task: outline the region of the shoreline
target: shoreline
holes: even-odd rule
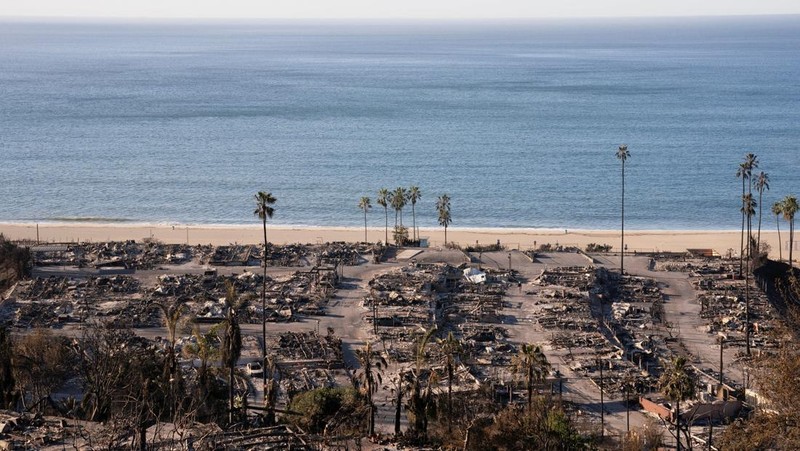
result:
[[[136,229],[160,229],[171,228],[181,229],[236,230],[261,229],[261,222],[254,221],[249,223],[203,223],[159,221],[155,222],[120,220],[111,220],[107,222],[100,220],[86,219],[88,220],[57,220],[35,221],[23,220],[19,221],[7,220],[0,220],[0,233],[6,228],[34,227],[38,224],[41,229],[48,228],[64,228],[111,229],[115,228]],[[528,227],[504,226],[492,227],[470,226],[451,226],[447,228],[448,235],[452,232],[497,233],[508,233],[515,232],[528,234],[563,235],[565,229],[570,233],[615,233],[619,235],[619,228],[603,229],[572,228],[566,229],[562,227]],[[317,230],[360,231],[364,234],[364,226],[344,226],[301,224],[274,224],[267,221],[267,230]],[[740,229],[631,229],[625,228],[625,234],[652,233],[656,234],[667,233],[741,233]],[[418,226],[417,229],[433,233],[437,231],[442,232],[442,227]],[[374,231],[383,233],[385,227],[369,225],[367,229],[370,234]],[[410,230],[411,224],[403,224]],[[393,228],[390,220],[389,231]],[[766,230],[761,230],[762,236]]]
[[[223,225],[148,224],[114,223],[109,224],[87,223],[38,223],[39,241],[44,242],[93,242],[155,239],[167,244],[201,244],[224,245],[235,243],[242,244],[259,244],[263,239],[261,224]],[[590,243],[613,245],[612,252],[619,252],[620,230],[600,230],[564,229],[502,228],[451,228],[447,230],[448,241],[464,246],[475,243],[492,244],[498,241],[509,248],[525,250],[546,243],[584,248]],[[734,255],[738,255],[741,232],[737,230],[626,230],[625,241],[629,252],[675,251],[682,252],[689,248],[713,249],[721,255],[726,255],[729,249],[734,249]],[[267,224],[268,241],[277,244],[299,243],[304,244],[338,241],[358,242],[364,240],[364,228],[328,226],[274,226]],[[0,233],[12,240],[37,240],[37,222],[21,223],[0,223]],[[420,236],[429,238],[429,245],[436,248],[444,244],[444,228],[420,227]],[[769,243],[772,248],[770,255],[778,256],[777,232],[762,229],[762,241]],[[383,241],[384,227],[368,227],[368,240],[372,242]],[[788,241],[788,233],[782,233],[781,238]],[[391,226],[389,237],[391,243]]]

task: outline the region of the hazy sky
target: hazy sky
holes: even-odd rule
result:
[[[677,16],[700,15],[800,14],[800,1],[796,0],[390,0],[1,0],[0,5],[0,16],[113,17],[127,17],[168,18],[181,17],[206,18],[466,18],[584,17],[609,16]]]

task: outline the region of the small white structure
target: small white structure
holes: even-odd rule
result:
[[[479,270],[475,268],[467,268],[463,270],[464,277],[470,282],[473,283],[486,283],[486,273]]]

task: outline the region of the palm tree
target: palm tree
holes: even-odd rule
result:
[[[262,370],[267,376],[267,382],[264,387],[264,400],[267,413],[265,420],[267,425],[273,425],[275,422],[275,409],[277,401],[280,373],[280,369],[276,358],[268,357],[266,360]]]
[[[748,243],[747,250],[748,250],[747,267],[745,273],[745,305],[746,349],[746,354],[749,356],[751,352],[750,347],[750,327],[749,278],[751,271],[751,265],[752,261],[751,250],[752,238],[751,234],[752,222],[752,217],[755,213],[755,209],[756,205],[751,193],[749,193],[744,196],[743,203],[743,211],[747,219],[747,239]]]
[[[398,224],[398,213],[399,215],[399,224],[402,228],[402,211],[406,204],[407,199],[406,196],[406,190],[402,187],[398,187],[392,194],[391,200],[391,204],[395,210],[395,228]]]
[[[361,368],[357,376],[361,391],[368,403],[369,411],[368,436],[374,435],[375,419],[375,406],[373,400],[373,396],[382,382],[382,373],[387,365],[386,360],[379,353],[373,352],[371,343],[367,343],[364,348],[355,351]]]
[[[170,383],[170,409],[174,409],[173,413],[177,412],[178,402],[176,387],[178,386],[180,377],[180,371],[178,371],[177,360],[175,353],[175,348],[179,323],[188,309],[184,301],[179,300],[167,306],[162,303],[154,303],[162,311],[168,334],[168,356],[165,371],[168,375]]]
[[[675,403],[675,418],[677,445],[679,451],[681,446],[680,437],[680,402],[694,397],[696,389],[693,378],[687,367],[687,360],[683,357],[678,357],[665,365],[665,369],[660,378],[658,385],[667,400]]]
[[[736,170],[736,177],[742,179],[742,205],[741,209],[742,217],[742,236],[740,240],[739,247],[739,274],[742,274],[744,271],[744,196],[746,193],[745,188],[745,184],[747,181],[748,174],[747,173],[747,163],[739,163],[739,169]]]
[[[528,396],[527,404],[529,412],[532,405],[534,383],[543,381],[548,373],[551,366],[550,365],[540,346],[531,344],[523,344],[518,354],[512,358],[511,364],[514,373],[525,378],[527,384]]]
[[[229,371],[229,423],[233,423],[234,417],[234,373],[236,365],[241,355],[242,341],[241,330],[238,321],[236,311],[238,305],[234,286],[231,282],[227,282],[227,294],[225,298],[226,317],[222,324],[223,331],[222,344],[220,355],[222,363]]]
[[[744,197],[746,193],[745,189],[748,184],[747,181],[751,179],[752,174],[752,170],[758,167],[758,163],[757,156],[752,153],[745,154],[745,160],[740,164],[736,174],[737,177],[742,178],[742,230],[740,248],[740,275],[744,270],[743,266],[745,246],[744,242],[745,232],[745,212]]]
[[[442,355],[447,376],[448,390],[447,400],[448,406],[448,431],[452,431],[452,384],[454,376],[454,368],[459,358],[463,353],[463,349],[460,341],[455,338],[452,332],[449,332],[446,338],[438,340],[438,344]]]
[[[437,198],[436,208],[438,213],[438,223],[444,227],[444,237],[445,247],[447,244],[447,227],[452,223],[451,215],[450,198],[447,194],[443,194]]]
[[[377,204],[383,207],[385,211],[385,239],[384,243],[388,246],[388,213],[389,195],[389,191],[385,188],[381,188],[378,192],[378,196],[376,200]]]
[[[780,231],[779,222],[779,218],[783,212],[783,205],[781,201],[777,201],[772,205],[771,212],[776,215],[776,225],[778,237],[779,257],[779,261],[782,261],[782,245]]]
[[[419,239],[418,232],[416,227],[415,212],[415,205],[420,198],[421,200],[422,194],[418,186],[412,185],[408,190],[407,195],[410,202],[412,206],[412,215],[413,221],[412,225],[413,229],[413,238],[415,242]]]
[[[620,145],[616,153],[616,157],[622,162],[621,168],[622,180],[621,223],[621,241],[620,264],[621,269],[620,273],[624,275],[624,253],[625,249],[624,238],[624,209],[625,201],[624,203],[625,193],[625,163],[630,154],[627,148],[627,145]]]
[[[368,211],[372,208],[370,198],[365,196],[360,199],[358,206],[364,213],[364,226],[365,230],[364,243],[368,242],[367,235],[367,215]]]
[[[157,302],[153,304],[162,311],[168,334],[169,350],[172,354],[172,358],[174,359],[174,352],[177,339],[178,326],[184,314],[188,309],[184,301],[179,300],[169,305]]]
[[[190,343],[187,347],[187,350],[190,355],[200,360],[200,367],[197,372],[198,378],[198,389],[201,405],[206,405],[208,398],[209,389],[208,378],[208,367],[209,361],[214,360],[218,357],[220,351],[217,347],[218,336],[216,331],[213,327],[208,333],[201,333],[196,327],[192,332],[194,339],[194,343]]]
[[[782,201],[782,212],[784,217],[789,223],[789,264],[791,268],[793,265],[793,258],[792,254],[793,248],[794,226],[794,217],[799,208],[797,198],[792,195],[787,195]]]
[[[400,433],[402,402],[406,387],[406,371],[400,370],[395,380],[393,380],[396,399],[395,397],[395,407],[394,430],[395,437],[399,437]]]
[[[755,181],[755,187],[759,195],[758,204],[759,211],[758,212],[758,229],[757,240],[756,253],[760,254],[761,250],[760,245],[760,237],[761,233],[763,202],[762,203],[763,193],[765,190],[769,190],[769,178],[768,174],[763,171],[761,171]]]
[[[751,232],[752,228],[752,218],[755,214],[756,203],[751,193],[747,193],[742,200],[742,211],[746,217],[747,243],[746,247],[748,260],[747,263],[747,270],[750,270],[751,247],[752,236]]]
[[[407,374],[409,378],[409,385],[406,390],[408,393],[408,398],[406,408],[411,426],[414,432],[421,434],[425,436],[427,432],[428,417],[433,401],[433,394],[431,388],[434,384],[435,373],[431,373],[426,387],[423,389],[422,381],[426,357],[426,346],[437,330],[436,326],[428,330],[416,342],[417,347],[415,355],[415,367]]]
[[[254,197],[256,204],[256,208],[253,213],[262,220],[264,249],[263,252],[263,272],[261,297],[262,317],[262,365],[266,360],[266,294],[267,272],[268,245],[266,224],[267,220],[272,218],[274,214],[274,210],[273,206],[277,200],[270,192],[264,192],[260,191]],[[264,371],[264,377],[263,382],[266,383],[266,375]]]
[[[744,273],[743,272],[744,245],[745,225],[745,218],[744,197],[746,193],[745,186],[748,176],[749,178],[746,161],[745,163],[740,163],[736,173],[737,178],[742,178],[742,202],[741,211],[742,215],[741,228],[740,251],[740,274]]]

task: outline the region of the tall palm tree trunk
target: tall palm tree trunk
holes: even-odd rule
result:
[[[745,279],[746,283],[745,288],[745,315],[746,355],[749,356],[751,355],[750,342],[750,302],[749,279],[750,271],[748,270],[745,275]]]
[[[622,194],[621,217],[621,241],[620,264],[620,269],[621,274],[624,274],[624,254],[625,250],[624,239],[624,217],[625,195],[625,179],[624,160],[622,160]]]
[[[367,211],[365,208],[364,213],[364,224],[365,230],[364,241],[365,243],[368,242],[367,235]]]
[[[752,268],[752,217],[749,212],[747,215],[747,258],[746,267],[748,272],[750,272]]]
[[[748,204],[747,223],[747,253],[748,251],[747,260],[747,269],[745,275],[745,315],[746,355],[751,356],[750,341],[750,303],[749,278],[752,268],[752,216]]]
[[[794,249],[794,219],[793,217],[789,223],[789,266],[790,268],[794,266],[793,260],[792,259],[792,249]]]
[[[745,183],[746,178],[744,175],[742,178],[742,218],[740,248],[740,276],[743,272],[744,252],[745,247],[744,243],[745,227]]]
[[[756,252],[758,256],[761,250],[760,245],[761,228],[762,222],[762,212],[763,208],[762,204],[763,190],[759,190],[759,211],[758,224],[757,241]]]
[[[445,225],[444,230],[444,235],[445,247],[447,244],[447,228]]]
[[[748,205],[747,222],[747,256],[748,260],[747,264],[748,272],[751,267],[751,262],[749,261],[752,257],[752,214],[750,211],[750,205]],[[752,183],[748,183],[748,189],[749,199],[752,199]]]
[[[412,203],[412,221],[413,241],[417,241],[416,221],[415,220],[415,205],[416,204]]]
[[[388,245],[388,207],[384,207],[385,211],[385,240],[384,244],[387,245]]]
[[[262,317],[262,362],[263,386],[266,386],[267,379],[265,366],[266,362],[266,291],[267,269],[267,254],[268,250],[266,224],[266,215],[263,220],[263,233],[264,243],[263,268],[262,291],[261,295]]]
[[[782,261],[782,246],[780,230],[779,223],[779,215],[776,215],[776,225],[779,244],[778,242],[779,248],[779,261]]]

